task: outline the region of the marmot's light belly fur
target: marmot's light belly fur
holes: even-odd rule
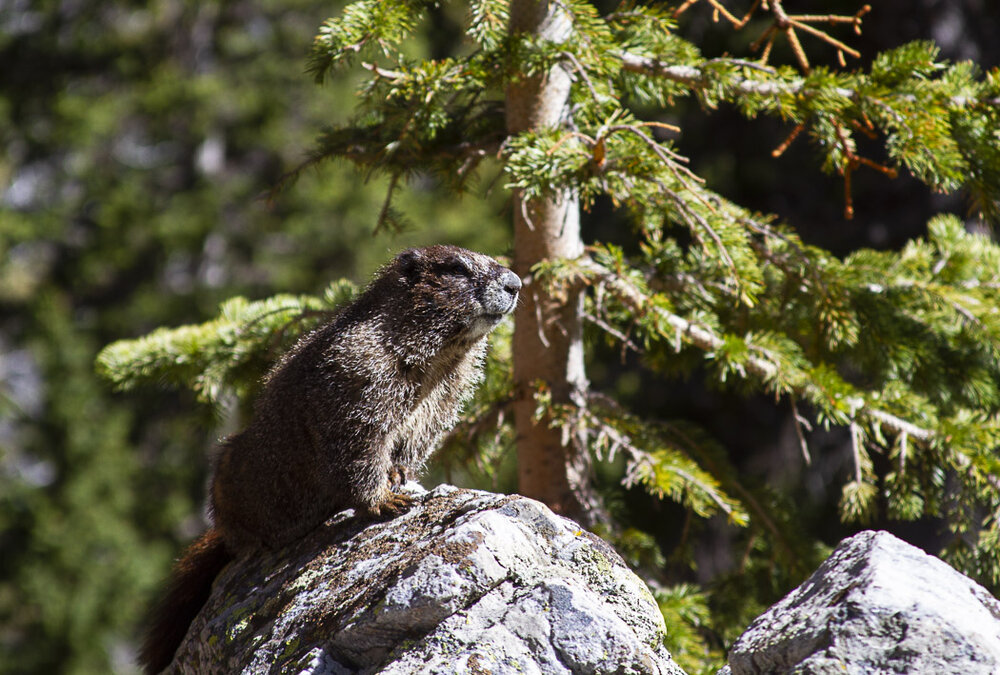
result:
[[[275,548],[300,538],[338,511],[352,506],[362,515],[398,514],[412,503],[411,497],[392,491],[411,472],[418,470],[456,420],[462,403],[479,378],[488,334],[515,306],[521,283],[516,275],[486,256],[448,245],[404,251],[380,271],[366,290],[331,321],[303,338],[268,374],[247,428],[223,441],[213,469],[211,501],[214,526],[189,548],[174,568],[167,595],[154,613],[140,659],[149,673],[168,666],[191,621],[206,601],[215,577],[233,556],[262,546]]]

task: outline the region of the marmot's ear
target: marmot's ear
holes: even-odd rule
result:
[[[418,271],[420,261],[423,259],[423,253],[418,249],[409,249],[400,253],[397,257],[397,264],[401,275],[408,279],[413,279]]]

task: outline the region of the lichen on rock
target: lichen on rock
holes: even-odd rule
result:
[[[350,510],[340,513],[310,535],[286,549],[238,559],[218,577],[210,600],[193,624],[170,669],[183,673],[225,672],[366,673],[655,673],[683,675],[663,646],[664,621],[649,591],[607,544],[534,500],[441,486],[429,493],[410,483],[418,505],[405,515],[382,522],[361,521]]]

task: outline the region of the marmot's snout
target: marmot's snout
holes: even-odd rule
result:
[[[503,315],[511,312],[515,308],[519,291],[522,285],[520,278],[512,271],[504,268],[501,273],[494,279],[490,280],[482,295],[481,301],[485,313],[489,315],[496,315],[498,319]]]

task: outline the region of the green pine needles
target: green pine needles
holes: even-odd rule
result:
[[[332,316],[337,307],[353,298],[358,289],[348,281],[338,280],[331,284],[322,297],[279,295],[253,303],[242,297],[233,297],[221,306],[217,318],[204,324],[160,329],[141,338],[116,342],[105,348],[97,359],[98,372],[121,390],[128,390],[144,383],[154,382],[192,388],[202,402],[218,406],[226,402],[227,394],[248,402],[257,388],[262,372],[303,333]]]
[[[971,212],[990,223],[1000,216],[1000,71],[982,72],[973,63],[944,63],[932,43],[915,41],[879,55],[868,69],[813,67],[807,58],[814,41],[833,47],[842,61],[853,54],[841,24],[860,27],[861,17],[787,15],[779,0],[754,4],[742,20],[721,0],[688,1],[679,6],[625,2],[605,16],[584,0],[561,2],[572,36],[559,44],[508,32],[511,6],[503,0],[467,2],[466,41],[445,58],[429,59],[410,47],[431,2],[364,0],[324,24],[314,44],[309,71],[321,82],[351,67],[365,72],[352,123],[324,131],[308,163],[344,157],[366,172],[383,172],[397,179],[428,173],[459,190],[470,190],[485,164],[501,163],[503,185],[529,200],[568,190],[586,207],[606,197],[632,222],[637,254],[594,240],[580,259],[542,261],[533,277],[557,298],[561,289],[588,288],[584,317],[594,337],[641,355],[643,367],[669,376],[697,364],[719,386],[769,395],[793,417],[804,463],[816,460],[809,433],[815,425],[848,429],[854,466],[843,485],[838,511],[845,521],[941,519],[954,535],[945,553],[951,561],[990,585],[1000,585],[1000,415],[1000,247],[950,214],[931,220],[927,235],[897,251],[859,250],[842,259],[799,240],[793,224],[745,209],[710,189],[671,140],[685,131],[658,121],[680,101],[693,98],[706,110],[732,105],[748,118],[769,116],[789,124],[789,138],[773,151],[776,157],[800,137],[815,149],[819,168],[843,176],[845,216],[852,216],[851,179],[854,171],[909,172],[934,191],[964,191]],[[725,611],[729,599],[770,584],[781,593],[811,567],[822,548],[796,525],[794,507],[774,489],[745,484],[710,432],[678,419],[642,419],[605,394],[594,392],[570,405],[553,402],[545,382],[537,383],[538,418],[563,429],[567,440],[582,433],[597,459],[619,467],[621,484],[640,486],[657,498],[677,502],[699,519],[719,515],[741,532],[746,547],[739,573],[715,589],[716,631],[729,638],[748,616]],[[190,386],[212,402],[227,388],[244,395],[276,345],[309,325],[300,318],[329,308],[348,295],[338,286],[333,298],[275,298],[258,303],[230,300],[216,321],[112,345],[100,356],[101,371],[123,389],[155,379]],[[573,79],[567,116],[560,125],[508,135],[503,110],[508,85],[555,68],[563,68]],[[486,385],[455,435],[492,457],[509,446],[509,354],[501,344],[499,360],[491,361]],[[706,58],[677,28],[696,11],[720,12],[738,31],[768,25],[748,57]],[[668,612],[700,627],[675,646],[690,670],[713,669],[714,652],[699,642],[709,621],[704,596],[680,585],[657,596]],[[639,533],[609,525],[608,532],[625,551],[654,546]],[[774,40],[788,40],[796,62],[782,66],[769,63]],[[658,576],[656,556],[635,556],[649,578]],[[885,150],[879,160],[861,154],[875,139]],[[382,220],[392,220],[391,191]]]

